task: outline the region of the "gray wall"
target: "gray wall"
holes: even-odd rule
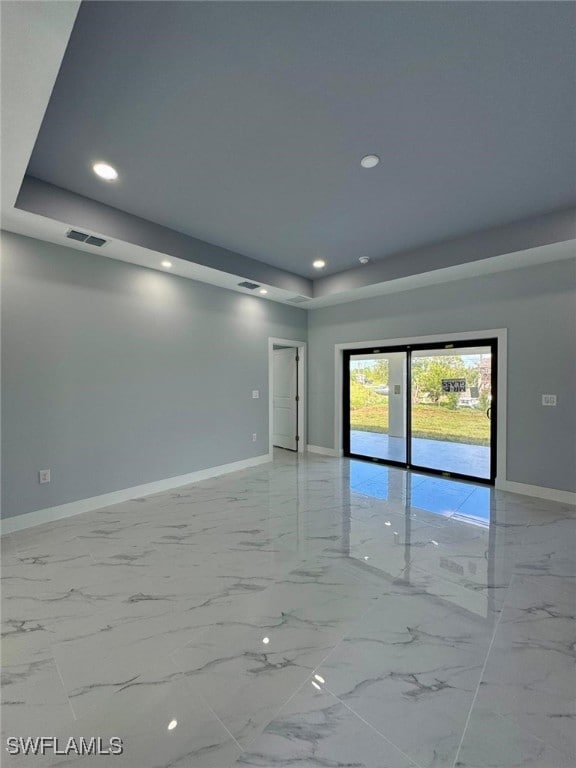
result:
[[[305,311],[82,252],[2,232],[2,450],[3,516],[7,517],[267,453],[267,336],[307,340]],[[509,328],[508,479],[565,490],[576,490],[576,306],[574,298],[576,263],[566,261],[355,302],[309,312],[309,443],[333,448],[333,355],[335,343],[505,327]],[[558,394],[558,408],[544,408],[538,403],[544,391]],[[37,470],[51,468],[52,484],[38,485]],[[251,400],[251,389],[261,389],[261,399]],[[251,443],[252,432],[258,432],[258,443]]]
[[[2,236],[2,441],[3,517],[8,517],[267,453],[268,449],[268,336],[306,340],[306,312],[301,310],[83,252],[4,232]],[[47,467],[52,470],[52,484],[39,485],[36,472]],[[253,388],[261,391],[260,400],[250,399]],[[258,442],[252,443],[252,432],[258,433]]]
[[[334,345],[338,343],[470,331],[502,327],[508,329],[508,419],[507,472],[508,480],[564,490],[576,490],[576,261],[565,261],[480,277],[311,311],[309,315],[309,444],[334,448]],[[555,393],[558,397],[558,407],[541,407],[541,393]]]

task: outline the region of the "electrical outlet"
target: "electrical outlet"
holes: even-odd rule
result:
[[[259,399],[259,390],[253,390],[252,393],[252,398],[255,399]]]
[[[44,470],[40,470],[38,474],[38,480],[40,484],[50,483],[51,481],[51,473],[50,469],[46,469]]]
[[[252,441],[255,442],[257,441],[257,433],[253,433],[252,436]]]
[[[545,406],[556,406],[557,404],[557,396],[553,394],[543,394],[542,397],[542,405]]]

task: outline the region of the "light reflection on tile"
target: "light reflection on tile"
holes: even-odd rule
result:
[[[274,463],[9,535],[2,543],[3,735],[97,735],[98,729],[125,738],[130,746],[121,762],[97,758],[99,765],[188,765],[200,768],[228,768],[233,765],[331,766],[342,765],[408,768],[563,766],[574,765],[574,655],[576,516],[572,507],[366,462],[299,456],[279,451]]]

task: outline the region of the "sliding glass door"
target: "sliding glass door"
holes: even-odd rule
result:
[[[469,478],[494,483],[496,469],[496,339],[478,341],[346,351],[344,355],[344,451],[345,455],[458,477]]]
[[[349,426],[348,433],[349,441],[348,450],[351,454],[384,460],[405,465],[407,458],[406,430],[407,424],[406,393],[407,375],[407,352],[389,350],[385,352],[375,350],[367,354],[353,354],[348,357],[348,383],[349,403],[348,412]]]
[[[413,350],[412,355],[411,374],[412,418],[411,441],[411,466],[437,470],[451,474],[459,474],[486,480],[491,479],[492,352],[490,346],[477,345],[466,348]]]

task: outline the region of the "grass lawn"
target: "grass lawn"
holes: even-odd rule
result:
[[[490,422],[483,411],[479,411],[472,409],[461,409],[451,410],[441,406],[420,404],[412,406],[412,435],[416,437],[487,446],[490,442]],[[384,433],[388,433],[388,403],[380,405],[369,405],[355,409],[351,411],[351,428],[364,431]]]

